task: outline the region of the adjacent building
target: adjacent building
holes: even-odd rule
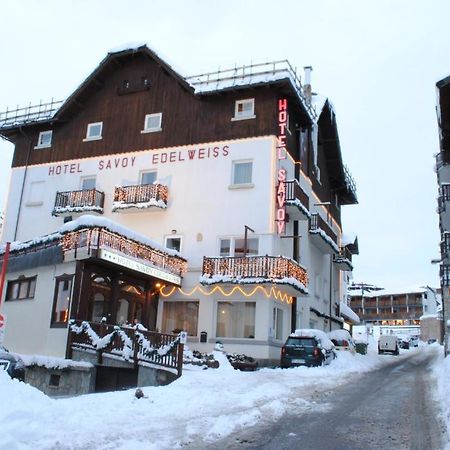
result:
[[[281,346],[292,329],[305,327],[330,330],[358,320],[347,304],[346,286],[352,267],[352,256],[358,252],[357,240],[343,238],[341,207],[357,203],[355,184],[343,163],[334,109],[329,99],[312,94],[308,67],[303,85],[287,61],[261,64],[184,78],[146,46],[110,53],[68,99],[0,114],[0,134],[15,145],[2,243],[12,242],[2,312],[8,317],[4,344],[18,352],[63,356],[67,354],[68,320],[114,323],[123,327],[138,322],[147,328],[169,334],[187,330],[189,346],[205,352],[221,341],[227,351],[248,354],[263,361],[278,359]]]
[[[443,309],[443,316],[445,327],[445,352],[447,355],[450,349],[448,339],[449,335],[450,305],[450,240],[450,76],[440,80],[437,84],[437,115],[439,131],[439,142],[440,146],[439,151],[436,155],[436,170],[438,186],[438,204],[437,211],[439,215],[439,225],[441,237],[440,248],[440,277],[442,293]]]

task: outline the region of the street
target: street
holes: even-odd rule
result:
[[[441,448],[446,427],[439,420],[437,407],[432,397],[429,386],[434,382],[430,373],[429,366],[438,354],[438,348],[433,352],[408,351],[399,357],[385,356],[393,362],[382,368],[354,378],[346,384],[332,391],[305,393],[300,394],[307,400],[316,402],[306,413],[285,415],[275,423],[268,423],[236,433],[207,447],[211,449],[312,449],[317,450],[348,449],[417,449],[436,450]]]

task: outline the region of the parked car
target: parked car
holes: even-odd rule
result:
[[[418,347],[419,343],[419,337],[417,336],[411,336],[409,340],[410,346],[411,347]]]
[[[409,336],[400,336],[402,335],[398,336],[397,335],[399,348],[404,349],[409,349],[410,347],[410,340]]]
[[[399,349],[398,340],[397,336],[393,335],[383,335],[379,337],[378,348],[378,354],[382,354],[389,353],[396,355],[400,354],[399,353]]]
[[[332,342],[335,346],[335,351],[347,351],[353,354],[357,353],[355,349],[355,344],[349,332],[343,329],[338,330],[334,330],[328,333],[328,336]]]
[[[334,345],[324,331],[313,329],[298,329],[288,337],[284,345],[281,350],[281,368],[287,368],[297,366],[316,366],[327,365],[336,357],[335,352]]]
[[[5,348],[0,346],[0,370],[4,370],[13,378],[19,379],[20,381],[24,381],[25,375],[25,366],[21,358],[11,353]]]

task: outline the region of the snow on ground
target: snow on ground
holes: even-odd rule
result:
[[[189,448],[201,448],[202,444],[222,438],[243,427],[251,426],[266,420],[275,420],[290,411],[317,408],[309,394],[329,390],[338,385],[351,382],[353,377],[392,362],[395,356],[377,355],[375,346],[369,346],[368,355],[353,355],[347,352],[340,352],[337,359],[329,366],[314,368],[271,369],[267,368],[252,372],[235,371],[221,352],[215,352],[215,356],[221,363],[220,368],[203,370],[195,366],[185,366],[182,377],[166,387],[143,387],[145,398],[135,399],[134,389],[116,392],[93,394],[70,398],[52,399],[28,385],[11,379],[4,373],[0,373],[0,418],[1,430],[0,449],[16,450],[37,449],[130,449],[141,450]],[[446,397],[450,392],[450,376],[446,389]],[[450,369],[450,361],[446,361],[446,370]]]

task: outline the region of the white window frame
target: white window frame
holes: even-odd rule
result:
[[[281,341],[284,339],[283,330],[284,332],[284,310],[278,306],[273,307],[273,322],[272,326],[273,332],[273,339]]]
[[[94,175],[90,176],[85,176],[80,178],[80,190],[85,190],[96,189],[97,181],[97,177]],[[83,185],[86,180],[91,180],[93,179],[95,181],[94,188],[84,188]]]
[[[43,131],[39,133],[38,141],[36,146],[33,148],[38,149],[50,148],[52,144],[52,139],[53,131],[51,130],[46,130],[48,131]],[[42,143],[44,136],[50,136],[50,140],[49,143]]]
[[[158,132],[162,131],[162,112],[159,113],[145,114],[144,125],[144,129],[140,131],[142,132],[140,133],[147,133]],[[148,122],[150,118],[157,118],[159,119],[157,127],[148,127]]]
[[[98,140],[101,140],[102,138],[103,126],[103,122],[96,122],[94,123],[90,123],[87,125],[86,136],[83,140],[83,142]],[[100,134],[98,135],[91,136],[91,129],[99,125],[100,125]]]
[[[243,340],[254,340],[255,338],[257,326],[257,308],[256,301],[242,301],[223,299],[217,300],[216,307],[215,334],[217,338],[229,339],[232,340],[236,339]],[[231,313],[236,312],[231,309],[227,312],[225,304],[238,307],[244,304],[244,311],[238,311],[241,318],[245,316],[245,304],[253,305],[253,311],[254,315],[252,318],[253,320],[253,324],[244,322],[242,328],[241,326],[243,336],[226,336],[219,333],[219,314],[224,313],[230,312]],[[232,315],[230,323],[235,323],[228,331],[237,331],[237,322],[234,320]],[[247,327],[253,327],[253,333],[247,335],[247,337],[245,332]],[[220,311],[221,306],[225,308],[225,312]],[[227,331],[227,327],[226,326],[224,331]],[[224,305],[221,305],[222,302]]]
[[[218,238],[218,254],[225,257],[227,256],[231,257],[235,257],[236,255],[236,240],[244,240],[244,236],[240,237],[241,236],[233,236],[235,237],[227,236],[222,236]],[[225,240],[228,240],[230,243],[229,255],[221,255],[221,242]],[[248,253],[248,248],[247,251],[247,257],[249,254],[255,256],[260,255],[260,241],[259,236],[257,236],[251,235],[253,236],[247,238],[247,242],[251,240],[256,240],[257,242],[257,250],[256,254],[250,253]]]
[[[183,237],[180,235],[176,234],[173,234],[165,236],[164,242],[164,246],[169,249],[171,248],[167,246],[168,240],[169,239],[179,239],[180,241],[180,248],[179,250],[171,249],[180,252],[181,252],[182,247],[183,243]]]
[[[237,160],[232,162],[231,181],[229,188],[232,189],[250,188],[254,187],[253,179],[254,171],[254,164],[253,160]],[[238,183],[235,182],[235,174],[236,166],[240,164],[247,164],[250,163],[251,165],[251,180],[250,182]]]
[[[235,108],[234,117],[231,118],[231,121],[237,121],[242,120],[255,119],[256,118],[255,111],[255,100],[254,98],[251,98],[247,99],[235,100]],[[242,111],[241,113],[239,110],[239,105],[243,105],[246,104],[251,104],[251,109],[250,113]]]
[[[155,175],[155,182],[154,180],[153,185],[157,180],[157,170],[148,170],[140,172],[139,179],[139,185],[147,184],[149,183],[143,183],[143,179],[144,175],[150,173],[154,173]]]

